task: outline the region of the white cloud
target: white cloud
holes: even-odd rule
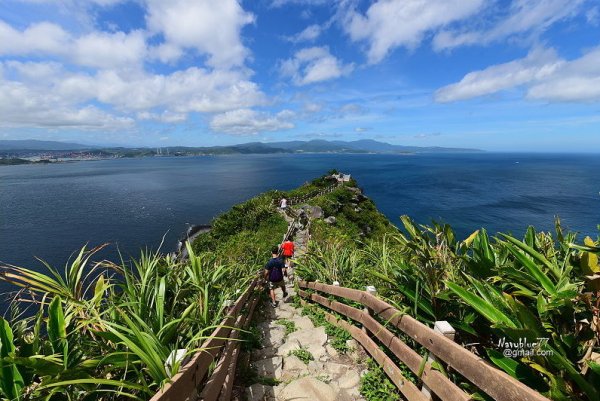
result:
[[[415,48],[420,44],[427,33],[468,17],[477,12],[484,4],[484,0],[379,0],[370,6],[364,15],[354,9],[345,11],[343,26],[353,41],[366,41],[368,45],[367,55],[369,63],[378,63],[392,50],[397,47]]]
[[[350,73],[353,69],[353,64],[345,65],[330,53],[328,47],[312,47],[303,49],[295,53],[294,57],[283,61],[280,66],[280,71],[283,76],[290,77],[296,85],[304,85],[334,79]]]
[[[57,25],[46,22],[31,25],[22,31],[18,31],[0,20],[0,55],[20,56],[29,55],[39,55],[54,56],[60,59],[64,59],[80,66],[99,68],[129,67],[141,63],[146,55],[146,47],[144,35],[141,31],[133,31],[127,34],[120,32],[113,33],[99,32],[93,32],[76,38]]]
[[[527,98],[552,102],[587,102],[600,101],[600,47],[595,47],[578,59],[567,61],[559,57],[553,49],[537,49],[532,51],[524,58],[486,68],[486,69],[469,73],[459,82],[439,89],[435,94],[435,100],[439,102],[451,102],[494,93],[515,87],[524,86]]]
[[[58,92],[67,96],[75,96],[79,93],[125,110],[146,110],[158,107],[166,107],[178,113],[200,112],[205,113],[220,112],[237,108],[256,106],[265,102],[264,94],[260,90],[256,84],[245,79],[241,73],[232,71],[209,71],[194,67],[167,75],[154,75],[150,74],[127,76],[113,70],[102,71],[93,76],[79,75],[72,76],[60,82],[57,86]]]
[[[552,74],[562,63],[554,50],[537,49],[530,52],[525,58],[489,67],[483,70],[468,73],[460,82],[446,86],[435,92],[435,100],[439,102],[449,102],[467,99],[497,92],[506,89],[521,85],[535,80],[539,80]]]
[[[158,0],[141,0],[140,5],[145,8],[148,30],[105,32],[91,24],[84,34],[75,34],[54,23],[47,22],[37,23],[18,29],[0,20],[0,91],[0,111],[3,126],[53,126],[98,128],[131,126],[137,120],[149,120],[167,123],[178,123],[186,120],[190,113],[212,114],[250,108],[266,104],[266,97],[257,84],[250,79],[252,73],[244,64],[250,52],[242,43],[241,29],[254,21],[254,15],[243,10],[238,0],[176,0],[167,2]],[[91,2],[104,6],[115,4],[121,0],[88,0],[84,3],[73,0],[61,0],[71,13],[75,8],[85,14]],[[149,62],[170,63],[167,74],[150,71]],[[183,68],[174,63],[183,56],[195,61],[196,66]],[[15,57],[44,61],[15,61]],[[52,0],[38,0],[48,3]]]
[[[0,20],[0,55],[14,55],[47,54],[58,55],[67,53],[71,39],[70,35],[59,26],[48,22],[37,23],[31,25],[22,32],[17,30]]]
[[[145,111],[137,113],[136,116],[138,120],[148,120],[157,121],[165,123],[176,123],[183,122],[187,119],[187,115],[183,113],[174,113],[167,110],[159,114],[157,113],[153,113]]]
[[[530,87],[527,93],[527,98],[563,102],[583,102],[600,101],[600,47],[596,47],[578,59],[565,63],[557,72],[541,82],[537,83]]]
[[[581,6],[587,0],[513,0],[505,16],[500,21],[496,21],[491,28],[477,30],[455,31],[451,30],[438,33],[434,39],[433,45],[436,50],[448,49],[464,45],[479,44],[485,44],[507,38],[514,35],[531,33],[538,34],[557,22],[574,16],[581,10]]]
[[[314,24],[307,27],[302,31],[297,34],[287,38],[290,41],[296,43],[308,41],[314,41],[322,34],[322,29],[318,24]]]
[[[210,126],[212,130],[231,134],[246,135],[255,134],[266,131],[279,131],[294,128],[294,124],[290,120],[294,119],[295,113],[290,110],[284,110],[273,116],[268,114],[249,109],[239,109],[215,115],[210,122]]]
[[[13,124],[25,125],[30,119],[30,113],[38,114],[37,109],[77,110],[86,108],[91,103],[104,105],[118,115],[144,116],[143,112],[152,113],[146,115],[158,115],[155,120],[166,122],[176,122],[183,121],[189,112],[217,113],[240,108],[246,108],[264,104],[267,100],[256,84],[248,80],[242,72],[234,71],[210,71],[194,67],[167,75],[157,75],[136,71],[102,70],[92,74],[83,72],[75,73],[70,72],[57,63],[42,63],[10,61],[0,64],[4,78],[0,78],[0,89],[3,93],[0,103],[0,116],[11,116],[4,121]],[[49,125],[54,125],[53,119],[64,120],[61,114],[46,113]],[[94,117],[90,112],[79,115]]]
[[[308,103],[305,103],[303,108],[304,112],[309,113],[316,113],[322,110],[323,109],[323,105],[318,103],[310,102],[306,102]]]
[[[82,36],[75,41],[72,55],[73,61],[79,65],[98,68],[113,68],[133,66],[140,64],[144,59],[146,55],[146,45],[144,36],[141,31],[133,31],[128,34],[121,32],[111,33],[95,32]]]
[[[213,67],[226,68],[237,66],[242,66],[249,52],[244,46],[240,38],[241,29],[246,25],[254,22],[254,15],[245,11],[237,0],[172,0],[168,1],[160,0],[146,0],[148,4],[147,24],[151,32],[163,34],[168,45],[186,49],[194,49],[200,53],[208,55],[208,64]],[[170,55],[177,54],[171,50]]]
[[[0,127],[33,127],[56,128],[69,128],[76,127],[82,129],[112,129],[132,127],[134,120],[128,117],[115,115],[104,111],[94,106],[88,105],[80,107],[65,102],[61,97],[51,93],[44,93],[20,83],[0,80],[0,113],[3,117],[0,121]]]

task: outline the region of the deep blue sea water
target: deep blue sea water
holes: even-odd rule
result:
[[[38,256],[57,266],[62,266],[71,253],[86,243],[96,245],[107,242],[117,245],[124,254],[137,254],[141,247],[157,247],[166,233],[164,250],[171,251],[188,224],[206,224],[216,215],[227,210],[233,205],[269,189],[291,189],[334,168],[353,175],[365,192],[394,223],[398,224],[400,215],[407,214],[422,224],[435,219],[450,223],[463,238],[483,225],[491,232],[508,231],[521,235],[529,224],[542,229],[552,229],[554,216],[559,214],[566,228],[588,235],[597,236],[600,219],[600,159],[599,155],[511,154],[480,153],[473,154],[417,155],[408,156],[386,155],[268,155],[124,159],[46,165],[0,166],[0,261],[30,267],[40,266],[33,256]],[[0,283],[0,292],[7,287]]]

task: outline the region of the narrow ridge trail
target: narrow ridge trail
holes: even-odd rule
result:
[[[279,384],[272,386],[258,383],[246,388],[246,399],[253,401],[298,401],[302,400],[321,401],[356,401],[363,400],[359,392],[361,372],[365,369],[359,362],[364,360],[364,352],[354,340],[348,340],[347,345],[350,351],[346,354],[342,354],[333,349],[324,326],[315,327],[308,317],[302,315],[302,309],[294,306],[292,300],[296,294],[293,283],[288,282],[286,287],[289,295],[284,300],[280,291],[276,291],[278,306],[274,308],[268,302],[263,302],[256,316],[257,326],[261,335],[261,348],[250,352],[250,365],[262,379],[261,383]],[[307,224],[296,226],[294,241],[296,246],[295,259],[300,258],[306,253],[309,239],[310,219]],[[284,213],[288,225],[297,224],[296,220]]]

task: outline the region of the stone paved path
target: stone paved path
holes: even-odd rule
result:
[[[292,284],[288,283],[287,290],[290,295],[284,300],[280,291],[276,291],[278,305],[275,309],[265,301],[256,314],[259,328],[262,338],[262,348],[252,352],[250,356],[251,367],[262,377],[276,379],[280,383],[274,387],[258,383],[246,388],[247,399],[254,401],[264,400],[299,401],[303,400],[318,401],[354,401],[363,400],[359,393],[361,371],[360,362],[364,356],[354,340],[349,340],[347,344],[353,351],[346,355],[339,354],[330,344],[324,327],[315,327],[309,318],[301,315],[301,310],[291,304],[295,292]],[[305,253],[308,239],[308,229],[300,229],[295,236],[296,258]],[[306,363],[290,353],[300,349],[308,351],[314,359]],[[297,330],[286,335],[285,328],[281,323],[282,318],[293,323]]]
[[[348,344],[353,351],[346,355],[339,354],[329,343],[324,327],[315,327],[309,318],[301,315],[301,310],[291,304],[291,298],[294,294],[294,288],[288,287],[289,296],[284,301],[278,293],[279,306],[274,308],[265,302],[258,315],[264,318],[257,324],[262,337],[262,348],[251,352],[251,365],[260,376],[278,380],[281,383],[274,387],[261,384],[254,384],[246,389],[247,399],[252,401],[265,400],[298,401],[302,400],[321,401],[353,401],[362,400],[359,391],[361,369],[359,365],[362,356],[355,341],[349,339]],[[314,359],[306,364],[291,352],[301,349],[308,351]],[[286,335],[284,326],[278,323],[281,318],[294,323],[296,331]]]

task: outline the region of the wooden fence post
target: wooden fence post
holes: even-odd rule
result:
[[[434,331],[443,335],[454,342],[455,335],[455,331],[453,327],[446,321],[436,321],[434,325]],[[428,400],[432,400],[433,399],[431,390],[427,385],[423,384],[422,388],[422,392]],[[437,358],[430,352],[428,358],[428,363],[432,364],[432,363],[437,361]]]
[[[369,285],[364,288],[366,288],[366,292],[374,296],[377,294],[377,291],[375,287],[371,285]],[[365,307],[364,310],[366,314],[373,316],[374,313],[373,310],[367,307]],[[362,331],[368,335],[368,331],[366,327],[364,325],[362,328]]]

